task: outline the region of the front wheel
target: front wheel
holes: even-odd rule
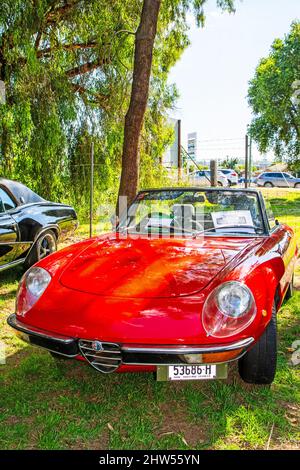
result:
[[[300,183],[296,183],[294,186],[294,188],[300,188]]]
[[[294,275],[289,285],[285,296],[285,300],[290,300],[288,299],[292,298],[293,294],[294,277]]]
[[[52,230],[47,230],[38,237],[31,249],[28,255],[24,264],[26,270],[27,269],[37,262],[49,255],[57,250],[57,241],[56,236]]]
[[[269,188],[274,187],[273,183],[269,182],[265,182],[267,183],[264,183],[264,187],[271,187]]]
[[[253,384],[271,384],[274,379],[276,371],[277,355],[277,333],[276,310],[275,302],[272,311],[272,317],[266,329],[263,334],[257,342],[238,362],[239,374],[243,381]]]

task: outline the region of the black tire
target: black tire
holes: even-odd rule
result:
[[[276,309],[275,302],[272,311],[272,317],[264,333],[257,342],[238,362],[239,373],[242,380],[248,383],[262,385],[271,384],[275,378],[277,359],[277,332]]]
[[[294,290],[293,286],[294,282],[294,278],[292,278],[292,280],[289,285],[289,286],[285,295],[285,300],[289,300],[293,295]]]
[[[265,182],[264,185],[264,187],[274,187],[273,183],[271,182]]]
[[[55,252],[57,249],[57,239],[55,233],[51,230],[47,230],[40,235],[35,242],[30,251],[25,261],[24,265],[25,269],[27,269],[42,259],[50,254]]]
[[[220,181],[218,181],[217,184],[218,185],[216,186],[223,187],[223,183]]]
[[[300,183],[296,183],[294,186],[294,188],[300,188]]]

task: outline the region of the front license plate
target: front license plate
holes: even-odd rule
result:
[[[157,380],[160,381],[200,380],[215,379],[227,379],[227,364],[209,364],[201,365],[197,364],[191,365],[183,365],[160,366],[157,367]]]
[[[216,378],[216,365],[210,365],[183,365],[169,366],[168,375],[170,380],[195,380],[208,379],[212,379]]]

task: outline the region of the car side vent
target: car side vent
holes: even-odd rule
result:
[[[121,365],[122,361],[122,357],[119,345],[114,343],[102,342],[95,340],[79,340],[79,348],[82,354],[90,364],[94,368],[99,371],[103,373],[110,373],[115,371]]]

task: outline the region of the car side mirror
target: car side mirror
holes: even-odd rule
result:
[[[280,223],[278,219],[275,219],[275,225],[278,226],[280,225]]]
[[[25,200],[23,196],[22,195],[19,199],[22,205],[23,204],[25,203]]]

